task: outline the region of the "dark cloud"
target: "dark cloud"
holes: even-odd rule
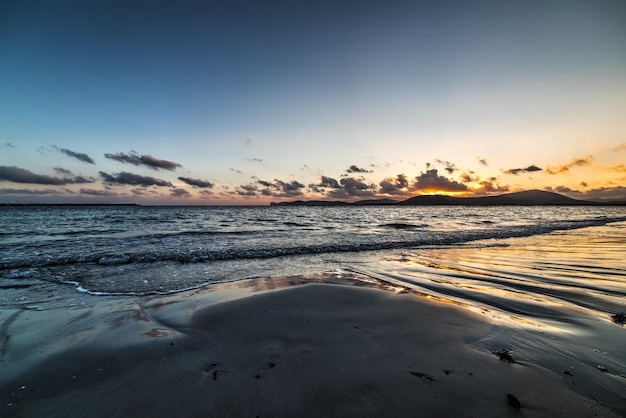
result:
[[[242,174],[242,171],[239,170],[234,168],[229,168],[229,170],[234,172],[238,174]]]
[[[180,188],[176,188],[172,190],[170,194],[172,197],[185,198],[191,197],[191,193],[188,191],[184,189]]]
[[[509,186],[505,185],[500,185],[497,181],[497,177],[491,177],[491,178],[479,182],[480,186],[479,188],[473,190],[474,194],[479,195],[487,195],[495,193],[504,193],[510,191]]]
[[[367,170],[359,167],[355,165],[351,165],[346,171],[346,173],[371,173],[374,171]]]
[[[259,163],[263,162],[263,159],[259,158],[248,158],[247,160],[251,162],[255,162]]]
[[[54,146],[54,148],[67,155],[68,156],[75,158],[83,162],[91,164],[95,164],[95,161],[85,153],[80,153],[69,150],[70,149],[60,148]]]
[[[310,184],[309,187],[312,190],[317,193],[325,193],[325,188],[339,189],[341,186],[339,182],[335,179],[330,177],[325,176],[321,176],[320,183],[318,184]]]
[[[129,163],[137,166],[142,165],[157,171],[161,169],[172,171],[179,167],[183,166],[178,163],[170,161],[158,159],[149,155],[140,155],[135,152],[130,152],[129,154],[121,153],[114,154],[106,153],[104,154],[105,158],[124,163]]]
[[[99,174],[103,178],[104,182],[114,184],[132,185],[141,186],[167,186],[171,187],[172,185],[170,182],[152,177],[139,175],[127,172],[123,172],[113,175],[100,171]]]
[[[340,188],[335,188],[328,193],[328,196],[334,198],[370,197],[373,197],[376,193],[377,185],[365,183],[362,179],[352,177],[348,178],[342,178],[340,181]]]
[[[109,197],[114,196],[119,196],[119,194],[115,192],[108,190],[101,190],[86,188],[81,188],[80,190],[80,194],[86,195],[99,196],[105,196]]]
[[[590,166],[593,160],[593,155],[589,155],[583,158],[576,158],[572,159],[569,163],[561,165],[554,166],[554,167],[550,166],[546,167],[545,172],[549,174],[554,174],[552,175],[567,173],[569,172],[570,168],[578,166]]]
[[[303,195],[302,189],[306,187],[305,185],[296,181],[286,182],[275,178],[272,182],[263,180],[256,177],[252,177],[257,180],[257,183],[265,187],[260,191],[264,196],[283,197],[295,197]],[[257,190],[256,186],[254,186]]]
[[[19,189],[5,188],[0,190],[0,195],[58,195],[62,193],[57,190],[49,189],[41,190],[23,189]]]
[[[62,178],[36,174],[28,170],[13,166],[12,167],[0,166],[0,179],[17,183],[37,184],[48,185],[63,185],[70,184],[91,183],[95,181],[94,179],[89,179],[79,176],[72,178]]]
[[[380,189],[380,193],[391,195],[399,195],[406,194],[407,190],[409,187],[409,181],[408,177],[404,174],[399,174],[394,178],[386,178],[379,183]]]
[[[453,174],[457,169],[454,163],[451,162],[438,159],[435,161],[440,164],[445,166],[445,168],[444,168],[449,174]]]
[[[476,177],[472,177],[473,172],[467,173],[468,172],[464,172],[460,175],[460,179],[462,183],[468,183],[476,181],[479,181],[479,179],[476,175]]]
[[[541,171],[542,169],[533,164],[525,168],[517,168],[505,170],[501,170],[504,174],[517,175],[527,172],[532,172]]]
[[[626,201],[626,186],[614,186],[612,187],[603,187],[592,189],[586,191],[581,195],[585,199],[614,200]]]
[[[186,177],[178,177],[178,180],[180,180],[192,186],[202,188],[213,188],[214,184],[210,182],[205,180],[197,179]]]
[[[197,193],[199,194],[203,197],[209,197],[214,195],[214,193],[213,192],[209,190],[204,189],[202,190],[201,190]]]
[[[456,181],[449,179],[444,176],[439,176],[437,169],[430,169],[416,177],[415,188],[421,191],[444,191],[455,192],[466,191],[468,190],[467,186]]]
[[[484,165],[485,166],[489,165],[488,164],[486,158],[481,157],[477,156],[476,158],[480,164]]]
[[[245,196],[257,196],[258,188],[256,185],[252,184],[247,184],[245,185],[241,185],[235,190],[238,195]]]
[[[54,167],[53,170],[59,174],[67,175],[71,175],[72,174],[70,170],[64,168],[58,167]]]
[[[579,194],[582,192],[578,190],[576,190],[566,186],[562,186],[550,187],[549,186],[544,188],[544,190],[549,191],[556,192],[554,193],[569,194]]]

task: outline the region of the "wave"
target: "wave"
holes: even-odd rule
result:
[[[625,221],[626,217],[614,217],[583,220],[575,220],[552,222],[548,224],[519,226],[506,228],[502,227],[488,230],[458,231],[443,233],[412,234],[396,240],[377,236],[355,236],[345,242],[329,242],[317,244],[305,244],[286,246],[246,247],[246,242],[242,241],[241,246],[230,246],[214,249],[197,249],[181,247],[166,248],[161,251],[154,250],[142,252],[141,245],[133,245],[134,251],[120,252],[101,252],[73,254],[58,256],[24,257],[0,262],[0,270],[36,267],[58,266],[87,263],[93,263],[104,266],[110,266],[134,263],[172,262],[191,263],[245,259],[260,259],[289,256],[371,251],[420,247],[429,247],[459,245],[478,240],[499,239],[529,236],[548,233],[559,230],[568,230],[594,226],[599,226],[614,222]],[[207,231],[182,231],[173,235],[200,234],[207,234]],[[169,234],[151,234],[141,238],[155,238],[169,236]],[[237,231],[243,234],[253,232]],[[219,234],[229,233],[223,231]]]

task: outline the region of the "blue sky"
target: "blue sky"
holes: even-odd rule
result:
[[[626,126],[623,121],[626,100],[626,2],[616,1],[274,2],[94,1],[8,1],[0,7],[0,201],[181,203],[186,204],[259,204],[292,198],[406,198],[420,193],[493,194],[532,188],[551,190],[582,198],[626,198]],[[175,163],[166,169],[159,162]]]

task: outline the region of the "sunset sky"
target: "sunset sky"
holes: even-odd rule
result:
[[[160,1],[8,1],[0,2],[0,203],[91,202],[158,204],[266,204],[272,201],[303,199],[335,199],[349,201],[375,198],[405,199],[419,194],[442,193],[466,196],[497,194],[528,189],[548,190],[583,199],[626,199],[626,1],[371,1],[234,1],[212,2]]]

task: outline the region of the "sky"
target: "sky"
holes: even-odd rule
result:
[[[349,201],[384,198],[399,200],[422,194],[485,196],[532,189],[552,191],[581,199],[626,199],[626,4],[622,0],[566,1],[282,1],[64,1],[6,0],[0,3],[0,203],[121,203],[203,205],[263,205],[279,201],[320,199]]]

